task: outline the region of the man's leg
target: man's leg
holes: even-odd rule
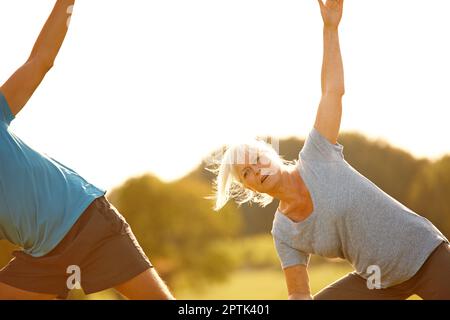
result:
[[[57,295],[47,294],[43,294],[30,292],[19,289],[0,282],[0,300],[53,300],[57,298]]]
[[[149,268],[144,272],[140,274],[134,278],[126,282],[115,287],[115,289],[127,298],[133,300],[173,300],[174,298],[167,287],[163,281],[159,276],[154,268]]]

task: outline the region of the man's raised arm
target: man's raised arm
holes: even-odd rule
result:
[[[68,27],[68,23],[75,0],[57,0],[57,1],[36,42],[28,59],[3,85],[0,89],[7,101],[13,115],[16,115],[26,104],[47,73],[52,67],[57,55],[66,35]]]

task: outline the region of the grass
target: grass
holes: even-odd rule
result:
[[[202,291],[197,291],[186,288],[178,289],[174,287],[174,293],[177,299],[186,300],[282,300],[287,298],[287,293],[283,271],[272,268],[265,268],[263,269],[246,269],[238,270],[232,273],[227,282],[213,284],[209,286]],[[350,267],[341,264],[337,265],[330,263],[330,266],[324,265],[318,266],[310,271],[312,292],[316,293],[330,283],[342,276],[351,271]],[[91,299],[100,300],[117,298],[112,291],[106,291],[86,296],[86,298]],[[82,297],[82,293],[80,292],[72,292],[71,297],[76,299]]]
[[[201,291],[175,284],[171,288],[177,299],[186,300],[280,300],[287,299],[287,292],[284,275],[280,267],[271,236],[267,235],[258,236],[226,241],[217,245],[227,249],[236,262],[236,270],[230,274],[227,281],[222,283],[211,283]],[[330,284],[352,271],[352,267],[347,263],[339,260],[333,261],[314,256],[312,256],[309,271],[311,291],[313,295]],[[71,294],[71,298],[100,300],[109,299],[116,299],[120,297],[113,291],[105,291],[87,296],[85,296],[79,291]],[[409,299],[421,299],[414,296]]]
[[[174,290],[175,297],[180,300],[283,300],[287,299],[287,292],[285,284],[284,276],[281,270],[269,269],[258,269],[256,270],[246,269],[236,271],[230,276],[229,281],[219,284],[214,284],[210,286],[202,292],[185,289]],[[310,272],[310,281],[313,295],[329,284],[351,271],[351,267],[343,264],[330,263],[311,268]],[[117,299],[117,295],[110,291],[105,291],[99,293],[87,296],[86,299],[100,300]],[[418,296],[414,296],[409,299],[420,299]]]
[[[209,300],[282,300],[287,298],[287,291],[283,272],[280,270],[264,268],[266,269],[255,269],[257,270],[246,269],[235,271],[227,283],[212,285],[202,292],[195,292],[183,289],[175,292],[178,299]],[[351,268],[343,264],[335,265],[331,262],[330,265],[321,265],[316,267],[310,271],[310,280],[312,293],[315,294],[330,283],[351,271]]]
[[[186,290],[175,291],[176,299],[187,300],[283,300],[287,299],[287,292],[283,272],[269,269],[262,269],[260,270],[241,270],[234,272],[227,283],[213,285],[203,292],[194,292]],[[310,270],[310,281],[312,294],[315,294],[328,285],[353,270],[348,266],[340,264],[329,263],[330,265],[325,264],[316,267]],[[414,296],[409,299],[420,299],[418,296]]]
[[[238,269],[231,274],[227,282],[212,284],[202,291],[194,291],[187,288],[174,288],[174,293],[178,299],[207,300],[270,300],[287,299],[287,291],[285,281],[284,274],[280,267],[271,235],[261,235],[222,243],[229,248],[230,254],[234,256],[238,262]],[[310,281],[311,291],[313,295],[317,293],[324,288],[353,270],[349,263],[339,260],[331,260],[312,255],[309,269],[308,270]],[[421,299],[414,295],[411,299]]]

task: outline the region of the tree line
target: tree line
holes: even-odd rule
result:
[[[209,281],[225,279],[236,263],[229,249],[225,250],[223,244],[227,240],[270,232],[274,214],[277,205],[276,201],[265,208],[245,205],[239,207],[230,202],[220,213],[212,211],[213,201],[205,199],[212,194],[212,182],[214,175],[205,168],[205,161],[195,170],[180,180],[170,183],[164,183],[152,175],[146,175],[131,178],[107,194],[108,199],[126,218],[143,248],[164,279],[169,283],[176,282],[192,287],[205,285]],[[387,193],[421,215],[429,219],[448,237],[450,233],[450,154],[436,161],[415,158],[407,152],[393,147],[382,141],[372,141],[362,135],[354,133],[345,133],[340,136],[339,142],[344,145],[345,160]],[[280,140],[280,154],[287,160],[296,160],[305,141],[295,138]],[[0,267],[6,264],[11,258],[11,251],[18,248],[0,240]]]

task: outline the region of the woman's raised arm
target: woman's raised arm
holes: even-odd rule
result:
[[[67,32],[69,20],[75,0],[57,0],[57,1],[36,42],[28,59],[3,85],[0,89],[7,101],[13,114],[16,115],[23,108],[52,66],[62,44]]]
[[[325,5],[322,0],[318,0],[324,24],[323,36],[324,38],[324,51],[322,71],[322,97],[320,102],[314,127],[329,141],[334,144],[337,143],[341,120],[342,112],[342,98],[345,92],[343,66],[340,48],[338,29],[343,10],[343,0],[326,0]]]

